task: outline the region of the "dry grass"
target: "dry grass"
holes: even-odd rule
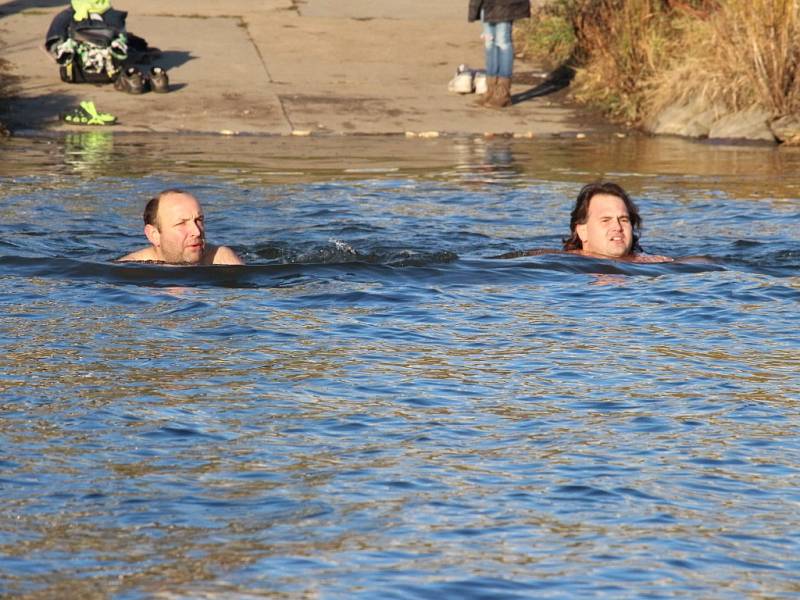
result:
[[[598,106],[611,116],[622,120],[637,121],[645,98],[644,92],[653,76],[662,68],[669,43],[670,22],[667,18],[663,0],[559,0],[550,3],[532,17],[526,31],[526,38],[533,41],[523,47],[536,58],[556,56],[575,68],[576,75],[572,85],[572,95],[579,101]]]
[[[547,68],[552,70],[570,61],[577,42],[573,27],[566,14],[558,10],[558,4],[533,12],[532,18],[514,22],[514,40],[515,50],[525,55],[534,57]]]
[[[760,107],[777,116],[800,112],[800,0],[556,0],[547,11],[573,28],[575,44],[568,54],[577,65],[572,94],[577,100],[598,106],[613,118],[638,124],[667,105],[702,96],[726,111]],[[531,21],[529,36],[536,36],[536,26],[543,18],[538,14]]]
[[[777,115],[790,114],[800,108],[800,10],[798,0],[728,0],[711,21],[717,51],[711,66],[728,75],[721,82],[731,98],[732,108],[744,108],[743,104],[757,104]],[[747,83],[747,88],[752,90],[752,98],[734,97],[734,86],[724,85],[726,80]]]
[[[684,57],[675,59],[670,68],[658,74],[653,83],[652,90],[648,98],[649,112],[659,111],[662,107],[700,95],[724,110],[741,110],[753,107],[764,109],[776,117],[798,112],[800,108],[800,17],[797,0],[728,0],[706,20],[699,20],[688,24],[681,39],[683,45],[692,50]]]
[[[577,100],[599,105],[617,119],[634,122],[640,119],[647,90],[653,77],[663,66],[668,57],[665,52],[669,47],[670,22],[666,19],[659,0],[598,0],[584,2],[582,8],[576,15],[575,22],[580,31],[578,37],[580,48],[578,56],[582,58],[583,65],[577,69],[574,84],[574,95]]]

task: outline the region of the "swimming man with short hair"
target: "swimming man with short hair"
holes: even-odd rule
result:
[[[157,262],[180,265],[240,265],[245,264],[231,248],[224,246],[216,246],[206,243],[204,216],[199,201],[191,194],[179,189],[168,189],[161,192],[147,203],[144,212],[144,233],[151,245],[117,259],[124,262],[137,261]]]

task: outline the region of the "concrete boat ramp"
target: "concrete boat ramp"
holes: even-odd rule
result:
[[[192,0],[142,0],[112,3],[116,9],[129,11],[128,29],[163,51],[153,63],[169,69],[171,93],[134,95],[116,91],[112,85],[66,84],[59,80],[57,65],[43,49],[44,35],[54,15],[67,6],[67,2],[14,0],[0,3],[0,35],[5,59],[10,63],[13,95],[0,117],[14,132],[69,131],[81,127],[62,123],[57,115],[83,100],[93,100],[100,111],[112,113],[119,119],[112,131],[294,135],[401,134],[411,136],[506,134],[521,137],[576,135],[609,128],[605,123],[589,120],[562,101],[565,93],[547,82],[547,72],[518,60],[515,66],[515,105],[500,111],[474,106],[475,96],[450,93],[446,88],[458,65],[484,66],[479,24],[466,22],[466,0]]]

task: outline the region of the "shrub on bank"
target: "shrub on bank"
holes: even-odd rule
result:
[[[759,107],[776,117],[800,112],[800,2],[796,0],[551,0],[527,22],[520,22],[523,51],[539,60],[556,59],[567,63],[575,69],[572,93],[576,100],[601,108],[611,118],[636,125],[641,124],[665,107],[693,98],[701,97],[722,110],[733,111]]]

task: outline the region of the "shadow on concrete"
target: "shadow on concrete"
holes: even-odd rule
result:
[[[524,92],[512,95],[512,103],[517,104],[531,99],[548,95],[558,92],[568,87],[572,81],[575,75],[575,70],[568,62],[556,69],[549,75],[545,81]]]
[[[168,70],[174,68],[178,67],[196,58],[195,56],[192,56],[190,52],[184,51],[162,51],[160,55],[150,59],[150,63],[154,66],[158,66]]]
[[[11,69],[11,65],[4,59],[0,58],[0,102],[12,94],[21,80],[21,77],[10,73]]]
[[[184,83],[175,83],[171,80],[168,87],[168,89],[170,93],[178,91],[187,87],[188,87],[188,84]]]
[[[75,96],[64,94],[46,94],[30,97],[16,97],[12,94],[10,98],[4,99],[0,109],[0,120],[12,130],[40,130],[45,129],[50,125],[58,122],[60,114],[76,106],[78,102]]]
[[[9,98],[18,86],[21,80],[19,76],[9,74],[10,68],[6,60],[0,59],[0,139],[8,134],[8,114],[10,111],[10,103]]]
[[[43,8],[64,7],[68,4],[67,0],[11,0],[13,1],[0,3],[0,18],[13,15],[28,9]]]

